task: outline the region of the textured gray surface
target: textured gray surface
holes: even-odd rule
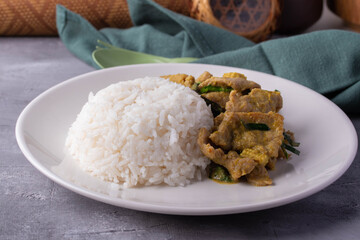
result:
[[[322,191],[300,201],[277,208],[250,213],[224,216],[196,217],[172,216],[140,212],[112,206],[80,196],[54,183],[45,177],[28,162],[18,148],[14,134],[16,119],[24,107],[39,94],[50,87],[76,75],[95,70],[80,61],[69,53],[58,38],[0,38],[0,235],[0,239],[131,239],[242,239],[357,239],[360,235],[360,158],[358,154],[349,170],[337,181]],[[360,135],[360,116],[350,116]]]

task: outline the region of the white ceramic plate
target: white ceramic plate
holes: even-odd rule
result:
[[[16,137],[19,145],[26,158],[42,173],[57,183],[77,193],[102,202],[122,207],[144,211],[170,214],[191,215],[204,215],[225,214],[246,212],[264,209],[282,205],[304,198],[319,191],[329,185],[337,179],[347,170],[354,158],[357,151],[357,137],[356,132],[350,120],[338,107],[326,98],[307,88],[290,81],[270,75],[253,71],[222,66],[194,64],[147,64],[119,67],[96,71],[73,78],[58,85],[41,94],[26,107],[19,117],[16,127]],[[219,77],[224,73],[235,71],[244,73],[248,78],[261,84],[263,89],[272,90],[276,89],[281,91],[284,101],[284,106],[280,113],[285,117],[285,128],[293,131],[300,142],[301,156],[294,156],[288,161],[282,160],[278,162],[275,171],[269,171],[275,185],[266,187],[256,187],[243,183],[229,185],[219,184],[209,180],[194,183],[185,187],[175,187],[159,186],[120,190],[114,184],[104,183],[78,170],[64,155],[64,143],[68,129],[86,101],[90,91],[96,92],[112,83],[147,76],[159,76],[168,74],[185,73],[197,76],[206,70]]]

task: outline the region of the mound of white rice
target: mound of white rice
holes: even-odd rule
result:
[[[153,78],[147,77],[130,81],[119,82],[99,91],[96,95],[89,94],[88,102],[84,105],[70,129],[66,141],[66,147],[82,169],[103,180],[122,184],[126,187],[141,185],[151,185],[165,183],[172,186],[188,184],[192,179],[201,180],[209,160],[203,156],[196,142],[198,132],[201,127],[212,128],[213,120],[211,111],[197,93],[188,88],[161,78]]]

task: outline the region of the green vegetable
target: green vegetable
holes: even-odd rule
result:
[[[191,86],[191,89],[197,92],[198,90],[198,86],[201,84],[196,82]]]
[[[287,158],[288,160],[289,156],[287,152],[284,147],[284,146],[281,145],[281,149],[285,157],[286,160]]]
[[[200,97],[203,98],[206,103],[206,104],[211,106],[211,110],[214,117],[214,118],[226,110],[224,109],[218,104],[217,103],[210,100],[202,96]]]
[[[292,136],[288,134],[285,132],[283,132],[284,140],[281,146],[282,151],[283,151],[287,160],[288,156],[286,150],[287,150],[297,155],[300,155],[300,151],[295,148],[296,147],[300,146],[300,143],[293,141]]]
[[[269,131],[270,129],[266,124],[260,123],[244,123],[245,128],[249,130],[256,130],[265,131]]]
[[[282,143],[281,147],[282,147],[287,150],[297,155],[300,155],[300,151],[289,145],[288,144]]]
[[[234,89],[230,87],[223,87],[208,85],[209,86],[202,87],[199,91],[200,94],[211,92],[230,92]]]
[[[284,139],[290,144],[290,146],[296,147],[300,146],[300,143],[296,142],[293,141],[290,135],[289,135],[285,132],[283,132]]]
[[[226,168],[220,165],[216,164],[212,162],[212,163],[210,166],[209,178],[218,181],[223,182],[230,183],[234,182],[231,176]]]

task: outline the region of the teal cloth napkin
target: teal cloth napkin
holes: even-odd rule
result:
[[[58,4],[57,8],[57,25],[59,36],[70,51],[79,58],[91,65],[97,67],[90,56],[97,46],[97,39],[122,48],[167,57],[193,57],[200,58],[194,63],[203,63],[232,66],[264,72],[288,79],[306,86],[326,96],[348,113],[360,113],[360,34],[347,31],[331,30],[321,31],[290,37],[267,41],[257,44],[230,32],[178,14],[164,8],[150,0],[129,0],[128,5],[134,27],[127,29],[106,28],[99,30],[95,29],[87,20]]]

